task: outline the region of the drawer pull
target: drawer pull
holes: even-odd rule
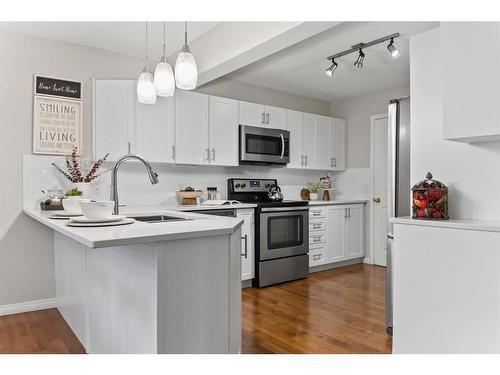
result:
[[[315,216],[320,216],[322,212],[320,211],[312,211],[312,215]]]
[[[320,254],[314,254],[313,257],[313,261],[316,261],[321,259],[322,257],[322,255]]]
[[[323,236],[313,236],[313,242],[317,242],[321,241],[322,237]]]
[[[322,227],[322,224],[318,223],[314,223],[313,225],[313,229],[318,229]]]

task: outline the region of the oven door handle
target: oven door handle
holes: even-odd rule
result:
[[[281,142],[281,154],[280,159],[283,159],[284,156],[285,146],[284,136],[281,132],[280,136]]]
[[[307,206],[303,207],[273,207],[263,208],[262,207],[261,212],[279,212],[286,211],[290,212],[297,211],[304,211],[309,210],[309,207]]]

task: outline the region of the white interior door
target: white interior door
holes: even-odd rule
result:
[[[373,192],[373,198],[371,204],[373,223],[372,222],[373,234],[373,243],[374,263],[382,266],[386,266],[387,227],[388,214],[387,209],[387,193],[388,153],[388,123],[387,114],[372,116],[371,120],[372,140],[372,146]]]

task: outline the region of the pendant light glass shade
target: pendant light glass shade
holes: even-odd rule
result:
[[[170,97],[174,95],[175,89],[175,85],[174,74],[172,68],[167,60],[166,53],[166,46],[165,41],[166,37],[165,32],[165,23],[164,21],[163,26],[164,35],[163,33],[163,55],[155,70],[154,77],[154,83],[157,95],[164,97]]]
[[[146,21],[146,44],[145,65],[143,71],[140,75],[137,82],[137,97],[139,102],[145,104],[152,104],[156,103],[156,91],[155,86],[153,80],[153,75],[149,72],[148,61],[148,25]]]
[[[140,75],[137,84],[137,95],[139,103],[148,104],[156,104],[156,91],[155,86],[153,80],[153,74],[146,70],[144,70]]]
[[[188,90],[192,90],[196,88],[197,80],[198,76],[197,67],[194,55],[191,53],[187,44],[187,21],[185,24],[185,44],[181,53],[178,55],[175,66],[175,78],[176,86],[181,89]]]

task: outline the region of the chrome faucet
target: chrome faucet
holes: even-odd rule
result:
[[[129,155],[125,155],[119,158],[115,163],[112,170],[111,183],[111,196],[110,200],[114,201],[114,213],[115,215],[119,214],[119,203],[117,183],[117,178],[118,170],[121,164],[126,161],[130,159],[135,159],[141,161],[145,166],[151,182],[152,184],[156,184],[159,182],[158,175],[153,169],[150,163],[144,158],[138,155],[130,154]]]

